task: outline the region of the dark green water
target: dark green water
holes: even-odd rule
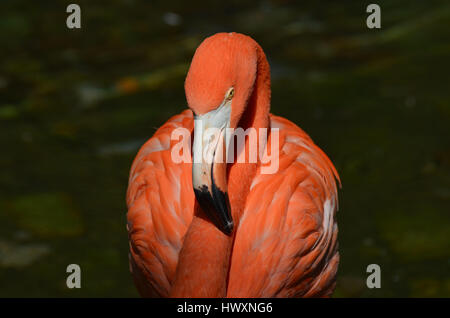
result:
[[[155,3],[148,1],[38,1],[17,0],[0,2],[0,296],[137,296],[128,269],[125,196],[129,168],[138,148],[167,119],[185,108],[183,80],[194,51],[205,36],[222,31],[234,31],[249,34],[259,42],[268,56],[273,75],[272,112],[287,117],[302,127],[333,160],[342,179],[339,219],[341,262],[335,296],[375,297],[384,296],[450,296],[450,3],[446,1],[378,1],[382,9],[382,29],[370,31],[365,24],[367,3],[358,1],[322,1],[318,4],[297,5],[295,1],[179,1]],[[65,7],[71,2],[79,3],[82,9],[82,30],[67,30]],[[82,289],[70,290],[65,286],[67,264],[78,263],[82,270]],[[366,288],[366,266],[373,263],[380,264],[382,272],[382,287],[376,290]]]

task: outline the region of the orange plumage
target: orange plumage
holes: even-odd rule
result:
[[[187,100],[190,108],[168,120],[141,148],[132,165],[127,196],[130,251],[130,266],[136,286],[142,296],[159,297],[306,297],[330,296],[333,291],[339,260],[337,245],[337,226],[335,217],[338,201],[335,179],[338,175],[331,161],[313,142],[304,131],[286,119],[269,114],[270,104],[270,71],[266,58],[260,46],[250,37],[234,33],[219,33],[205,40],[196,51],[185,84]],[[197,172],[192,163],[174,163],[171,152],[178,140],[171,140],[172,132],[178,128],[186,128],[194,137],[194,117],[212,113],[220,107],[231,107],[227,125],[232,128],[278,128],[279,170],[274,174],[261,174],[262,163],[228,163],[225,167],[224,181],[218,182],[211,176],[212,183],[217,183],[225,196],[230,211],[211,211],[193,195],[196,183],[193,177]],[[225,95],[231,88],[235,91],[232,100]],[[223,215],[216,222],[210,218],[215,213]],[[274,142],[269,134],[267,149]],[[214,204],[219,199],[212,196]]]

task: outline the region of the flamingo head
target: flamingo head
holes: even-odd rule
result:
[[[193,175],[193,186],[197,201],[213,223],[226,234],[232,234],[233,224],[227,192],[226,148],[230,137],[226,132],[226,128],[236,128],[246,108],[254,87],[257,73],[257,52],[258,44],[248,36],[236,33],[218,33],[206,39],[197,49],[193,58],[185,83],[185,91],[188,104],[194,114]]]

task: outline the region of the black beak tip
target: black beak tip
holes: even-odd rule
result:
[[[217,228],[227,235],[229,235],[233,232],[234,224],[229,212],[230,211],[227,194],[217,189],[213,183],[213,189],[212,194],[209,190],[205,185],[199,189],[194,188],[194,192],[196,197],[199,204],[202,208],[204,212],[208,215],[210,220],[215,224]]]
[[[225,225],[224,223],[223,229],[224,233],[228,235],[230,235],[233,231],[234,225],[233,221],[227,221]]]

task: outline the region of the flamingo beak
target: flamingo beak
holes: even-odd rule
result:
[[[227,173],[226,150],[227,141],[226,130],[229,126],[231,109],[231,101],[224,101],[221,106],[214,110],[202,115],[194,115],[193,165],[192,172],[194,192],[197,200],[202,209],[213,223],[223,232],[228,235],[232,234],[233,224],[227,190]]]

